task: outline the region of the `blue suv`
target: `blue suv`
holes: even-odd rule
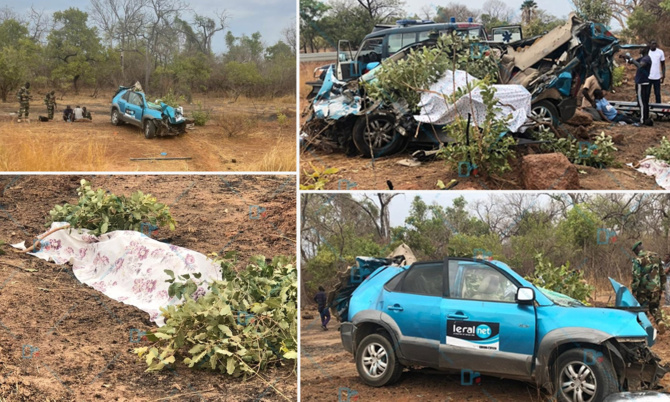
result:
[[[354,356],[359,376],[366,384],[377,387],[391,384],[400,378],[404,367],[419,366],[454,372],[482,374],[531,382],[545,389],[561,401],[595,402],[615,392],[654,389],[668,369],[649,348],[655,343],[656,332],[639,303],[625,287],[610,278],[616,297],[615,308],[593,308],[562,294],[536,287],[502,262],[471,258],[448,258],[442,261],[414,263],[410,266],[395,266],[382,259],[359,258],[359,267],[352,270],[349,282],[331,304],[343,322],[340,328],[343,347]],[[366,267],[369,272],[361,272],[360,267]]]
[[[116,126],[126,123],[134,125],[143,129],[144,135],[148,140],[157,136],[169,136],[182,134],[186,132],[186,125],[193,122],[183,117],[183,109],[180,107],[174,108],[162,102],[158,104],[147,101],[144,93],[133,89],[136,87],[127,87],[121,86],[112,99],[111,112],[111,123]]]

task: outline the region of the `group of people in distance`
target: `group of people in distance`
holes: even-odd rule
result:
[[[25,121],[26,122],[30,122],[29,117],[30,101],[33,99],[30,93],[30,83],[26,82],[24,86],[20,88],[16,95],[20,105],[17,122]],[[90,111],[85,107],[76,106],[74,110],[68,105],[66,109],[63,112],[63,120],[67,122],[84,121],[92,121],[92,116]],[[46,94],[44,100],[47,110],[47,116],[39,116],[39,121],[48,121],[53,120],[56,103],[55,91],[52,90]]]
[[[591,75],[586,79],[582,88],[583,99],[581,109],[591,114],[594,120],[624,124],[653,126],[653,121],[650,116],[649,104],[652,88],[655,95],[655,103],[661,103],[661,85],[664,81],[665,75],[665,58],[663,50],[659,49],[656,40],[651,40],[649,46],[643,47],[640,51],[640,57],[634,59],[628,54],[618,56],[637,68],[635,78],[636,100],[640,109],[640,118],[637,122],[630,117],[618,112],[607,100],[595,76]]]
[[[81,121],[84,120],[92,121],[92,116],[90,112],[86,107],[81,108],[78,104],[74,110],[69,104],[64,110],[63,115],[63,120],[67,122]]]

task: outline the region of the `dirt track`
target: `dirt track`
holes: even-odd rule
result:
[[[212,110],[211,119],[205,126],[195,128],[180,136],[145,139],[141,129],[130,125],[113,126],[110,122],[110,104],[113,93],[105,93],[96,98],[84,96],[70,96],[58,101],[58,108],[53,121],[45,123],[38,122],[38,115],[47,116],[41,95],[35,94],[30,110],[31,124],[17,123],[11,113],[16,113],[18,107],[14,102],[0,103],[0,170],[15,171],[295,171],[295,104],[291,97],[269,101],[241,99],[234,103],[226,99],[212,98],[194,99],[201,101],[205,107]],[[93,115],[93,123],[67,123],[62,120],[62,111],[66,105],[74,106],[87,106]],[[130,161],[130,158],[148,158],[191,157],[189,161]],[[281,158],[290,169],[275,168],[265,158],[273,158],[275,166]],[[187,116],[196,106],[187,104],[184,108]],[[286,114],[287,120],[279,123],[277,113]],[[238,130],[231,137],[230,129]]]
[[[131,342],[130,330],[148,331],[153,326],[145,312],[110,299],[75,279],[69,266],[59,266],[28,256],[16,254],[6,245],[0,248],[8,254],[0,258],[0,399],[9,401],[132,400],[154,400],[171,397],[181,401],[238,401],[283,400],[268,384],[272,384],[283,394],[294,401],[297,396],[296,377],[292,363],[264,372],[265,381],[255,377],[244,381],[208,371],[191,369],[178,364],[174,371],[166,370],[156,373],[145,373],[146,365],[130,352],[140,344]],[[93,185],[118,194],[129,194],[137,190],[150,193],[168,204],[177,224],[177,230],[160,229],[155,238],[204,253],[237,250],[240,265],[253,255],[295,255],[296,219],[295,177],[291,176],[170,176],[88,176]],[[19,177],[5,176],[0,178],[0,240],[10,244],[30,239],[44,231],[45,218],[53,205],[76,201],[76,192],[81,176],[41,176]],[[259,205],[268,213],[260,219],[250,219],[249,205]],[[31,357],[30,348],[39,348]]]

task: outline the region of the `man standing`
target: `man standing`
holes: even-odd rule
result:
[[[330,314],[329,309],[326,304],[327,304],[327,297],[325,293],[325,289],[321,286],[319,286],[319,292],[315,295],[314,299],[317,304],[318,309],[322,323],[321,327],[325,332],[327,329],[327,325],[330,319]]]
[[[634,64],[637,68],[635,79],[637,99],[638,106],[640,110],[640,121],[637,125],[643,124],[649,126],[653,126],[653,122],[650,117],[649,112],[650,85],[649,80],[649,76],[651,64],[651,60],[649,56],[648,57],[649,47],[641,48],[640,55],[641,55],[638,59],[634,59],[628,54],[624,55],[620,55],[620,57],[630,63]]]
[[[48,120],[53,120],[54,111],[56,102],[55,95],[55,91],[52,90],[50,93],[47,93],[44,99],[45,104],[47,108],[48,116]]]
[[[655,103],[661,103],[661,85],[664,81],[665,75],[665,58],[663,50],[659,49],[656,40],[652,40],[650,43],[650,47],[649,56],[651,60],[651,68],[649,76],[649,81],[655,95]]]
[[[29,102],[32,98],[29,91],[30,83],[26,82],[24,86],[20,88],[20,89],[17,93],[17,98],[19,102],[20,106],[18,116],[18,122],[21,122],[21,118],[25,115],[25,121],[29,123]]]
[[[666,325],[663,320],[662,311],[660,305],[663,288],[666,282],[666,275],[663,267],[663,263],[656,253],[645,251],[642,246],[642,242],[638,241],[633,247],[633,251],[636,256],[633,262],[633,270],[632,275],[633,279],[631,287],[635,297],[643,307],[648,307],[649,312],[654,319],[658,328],[659,333],[663,334],[666,329]]]

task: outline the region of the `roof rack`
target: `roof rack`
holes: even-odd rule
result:
[[[405,19],[401,19],[403,20],[398,20],[396,21],[396,25],[400,27],[405,27],[413,25],[417,25],[434,24],[435,22],[431,20],[419,20]]]

